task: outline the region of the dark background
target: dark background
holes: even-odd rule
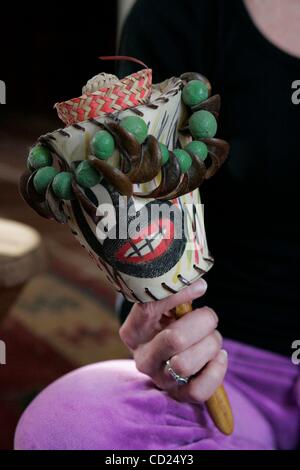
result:
[[[99,55],[114,55],[116,47],[117,12],[117,0],[110,0],[106,2],[98,2],[94,5],[90,3],[66,4],[62,2],[58,4],[40,3],[34,8],[26,4],[26,8],[15,4],[14,8],[9,7],[1,18],[0,31],[0,79],[5,81],[7,96],[5,106],[0,106],[0,121],[1,127],[5,126],[5,118],[16,111],[24,116],[35,113],[49,113],[56,114],[52,107],[56,102],[80,95],[82,86],[86,83],[87,79],[102,71],[113,72],[114,63],[98,60]]]

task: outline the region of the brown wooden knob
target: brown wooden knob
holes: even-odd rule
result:
[[[228,435],[232,434],[234,427],[234,422],[231,407],[227,394],[223,385],[221,385],[209,399],[205,404],[206,404],[209,414],[216,426],[223,434]],[[192,303],[186,303],[180,305],[176,307],[175,311],[175,315],[177,319],[188,313],[192,311]]]

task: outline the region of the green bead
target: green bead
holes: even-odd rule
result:
[[[33,183],[36,191],[41,194],[45,194],[47,188],[54,178],[58,173],[58,170],[53,167],[49,166],[45,166],[47,167],[40,168],[36,173],[33,179]]]
[[[89,161],[85,160],[80,163],[76,169],[76,180],[79,185],[85,188],[90,188],[94,186],[100,182],[101,178],[100,174],[93,168]]]
[[[217,123],[216,119],[213,114],[208,111],[204,110],[200,110],[195,112],[189,119],[189,127],[190,131],[194,138],[198,139],[199,138],[210,138],[214,137],[217,131]]]
[[[36,146],[32,148],[29,154],[27,162],[28,167],[33,169],[37,169],[48,166],[51,166],[53,162],[52,156],[49,150],[41,145],[36,145]]]
[[[72,199],[73,195],[72,186],[72,176],[70,172],[59,172],[54,178],[52,182],[52,187],[55,194],[59,199],[63,199],[68,200]]]
[[[144,142],[147,136],[148,132],[148,128],[144,120],[137,116],[128,116],[124,118],[123,118],[120,123],[121,127],[122,127],[132,134],[133,134],[137,141],[141,144]]]
[[[208,150],[206,145],[204,142],[198,141],[192,141],[183,149],[190,152],[191,152],[197,156],[200,160],[205,161],[205,158],[206,160],[208,154]]]
[[[182,98],[184,102],[187,106],[194,106],[200,104],[200,103],[208,98],[208,89],[207,85],[203,82],[199,80],[192,80],[186,84],[183,89],[182,94]]]
[[[159,146],[161,151],[162,161],[162,165],[164,165],[169,159],[169,151],[166,145],[161,143],[159,143]]]
[[[187,172],[191,166],[192,164],[192,160],[190,156],[185,150],[179,149],[175,149],[173,152],[178,160],[182,172]]]
[[[97,157],[102,160],[106,160],[110,157],[111,157],[115,149],[115,144],[114,139],[110,133],[108,131],[104,130],[99,130],[94,136],[91,143],[92,150],[96,157]]]

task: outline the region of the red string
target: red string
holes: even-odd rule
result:
[[[124,60],[134,62],[140,65],[141,65],[147,69],[148,69],[148,66],[138,59],[135,58],[130,56],[100,56],[99,59],[104,60]]]

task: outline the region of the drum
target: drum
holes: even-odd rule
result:
[[[6,316],[17,299],[23,288],[32,277],[40,273],[45,269],[46,263],[45,251],[40,236],[37,231],[21,223],[1,218],[0,219],[0,322]]]

